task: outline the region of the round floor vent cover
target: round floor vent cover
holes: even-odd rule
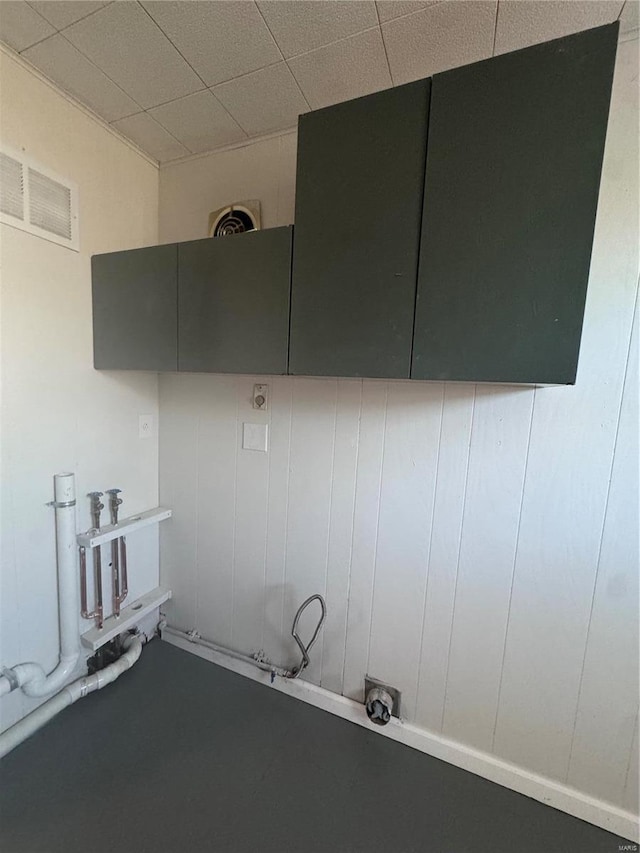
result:
[[[247,232],[260,229],[260,201],[247,201],[229,205],[212,212],[209,216],[209,236],[216,237]]]

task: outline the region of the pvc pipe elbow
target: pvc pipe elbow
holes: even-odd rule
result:
[[[70,656],[62,657],[57,667],[47,676],[40,665],[32,663],[20,664],[13,668],[18,678],[21,688],[26,695],[33,697],[42,697],[58,691],[65,685],[75,668],[80,654],[75,654]]]

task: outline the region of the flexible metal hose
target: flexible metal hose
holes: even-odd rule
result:
[[[292,636],[300,649],[302,655],[302,659],[300,665],[291,669],[285,677],[292,678],[297,678],[300,674],[310,663],[309,652],[316,640],[326,617],[326,605],[323,597],[319,594],[314,594],[304,601],[298,610],[295,616],[292,628]],[[320,604],[321,610],[321,615],[311,639],[305,647],[298,634],[298,626],[299,620],[304,610],[316,599]]]

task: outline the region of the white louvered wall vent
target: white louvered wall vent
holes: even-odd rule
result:
[[[78,187],[66,179],[61,178],[28,157],[12,150],[6,149],[0,151],[0,221],[7,224],[79,252],[78,217]]]

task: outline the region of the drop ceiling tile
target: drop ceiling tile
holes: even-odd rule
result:
[[[627,0],[620,16],[620,30],[621,34],[627,34],[638,30],[640,23],[640,17],[639,13],[640,7],[640,0]]]
[[[250,136],[295,126],[299,114],[308,111],[308,106],[291,72],[285,63],[280,63],[220,85],[214,88],[214,93],[240,125]]]
[[[60,30],[105,6],[108,2],[91,2],[87,0],[51,0],[29,0],[29,4],[56,28]]]
[[[147,113],[139,113],[112,123],[114,127],[137,144],[141,148],[160,162],[165,162],[191,153],[183,145],[176,140]]]
[[[0,40],[4,42],[17,51],[21,51],[50,35],[54,34],[54,28],[23,0],[4,0],[0,4]]]
[[[247,136],[208,89],[150,110],[149,114],[192,152],[195,153],[209,150],[244,139]]]
[[[57,34],[34,46],[25,51],[23,56],[61,88],[89,107],[109,122],[140,111],[140,107],[61,35]]]
[[[471,2],[441,2],[414,14],[385,23],[382,30],[394,84],[400,84],[426,77],[445,70],[490,57],[492,53],[495,27],[496,3],[482,0],[471,0]]]
[[[363,0],[296,0],[265,0],[257,4],[285,58],[289,58],[334,42],[340,39],[378,25],[378,21],[374,3]]]
[[[66,29],[65,36],[140,105],[146,108],[184,96],[203,88],[202,82],[154,22],[137,3],[115,2]]]
[[[168,0],[159,2],[144,2],[144,6],[163,31],[207,84],[211,86],[277,62],[283,58],[255,4],[251,2],[228,0],[221,2],[202,2],[198,0],[187,2],[174,2]]]
[[[381,37],[380,30],[375,28],[287,61],[304,94],[313,109],[344,101],[387,88],[392,85]]]
[[[377,0],[377,7],[380,20],[381,23],[418,11],[429,6],[434,5],[441,0],[430,0],[430,2],[420,2],[420,0]]]
[[[623,3],[610,0],[534,0],[527,2],[511,0],[500,0],[496,32],[495,54],[504,53],[614,21],[619,16]]]

